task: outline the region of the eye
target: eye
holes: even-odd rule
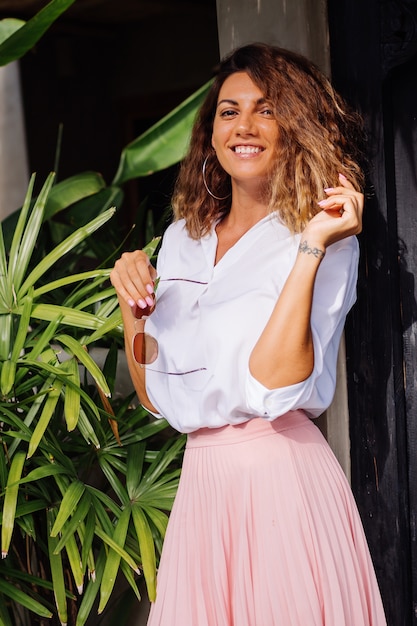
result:
[[[269,117],[273,118],[274,117],[274,113],[273,110],[267,107],[260,110],[261,115],[266,116],[264,117]]]
[[[227,109],[220,112],[220,117],[224,118],[231,117],[232,117],[238,114],[237,113],[235,110],[231,109]]]

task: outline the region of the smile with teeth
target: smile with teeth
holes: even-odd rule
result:
[[[254,154],[259,153],[263,151],[263,148],[258,146],[238,145],[240,146],[234,146],[233,150],[234,150],[235,153],[242,154]]]

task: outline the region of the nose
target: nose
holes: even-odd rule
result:
[[[241,112],[237,119],[236,133],[240,135],[252,135],[256,133],[256,129],[254,117],[250,112]]]

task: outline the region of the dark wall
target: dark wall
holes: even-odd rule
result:
[[[406,626],[417,623],[417,563],[415,526],[417,489],[416,472],[417,443],[416,366],[416,337],[417,325],[415,282],[417,255],[417,120],[417,2],[329,0],[330,33],[333,81],[346,98],[364,114],[368,136],[369,182],[361,245],[361,262],[358,301],[349,320],[347,334],[349,404],[351,420],[352,486],[358,502],[375,565],[390,626]]]
[[[219,59],[215,1],[197,2],[185,13],[183,3],[173,1],[167,8],[137,19],[123,19],[122,2],[115,22],[103,21],[98,5],[96,21],[91,8],[86,21],[81,14],[75,19],[64,14],[20,62],[30,171],[36,171],[39,185],[55,166],[58,135],[62,131],[58,165],[58,180],[89,169],[101,172],[109,185],[116,172],[122,148],[175,107],[210,78]],[[125,185],[126,197],[119,219],[126,221],[127,229],[141,200],[151,192],[161,196],[167,205],[172,185],[172,174],[132,182]]]

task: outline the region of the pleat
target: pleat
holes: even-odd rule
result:
[[[336,459],[317,427],[302,412],[293,411],[272,422],[254,419],[242,425],[213,430],[203,429],[189,436],[179,488],[170,518],[158,575],[156,603],[152,607],[147,626],[382,626],[386,624],[378,587],[358,512],[350,488]]]

